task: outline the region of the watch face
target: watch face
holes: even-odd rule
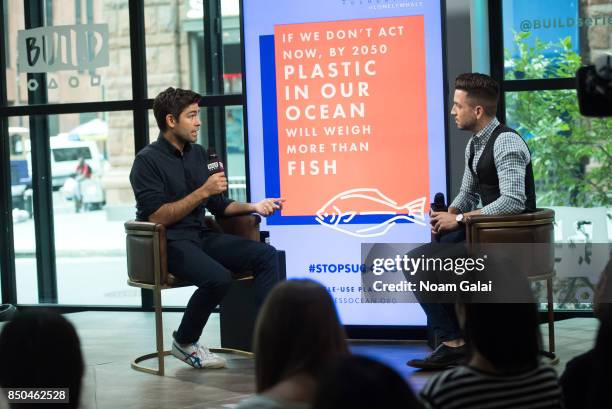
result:
[[[457,222],[461,222],[462,221],[464,216],[463,214],[460,214],[456,216],[456,220]]]

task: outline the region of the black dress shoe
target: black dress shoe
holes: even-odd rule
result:
[[[458,347],[449,347],[444,344],[440,344],[429,356],[424,359],[414,359],[407,362],[407,365],[420,369],[431,370],[440,370],[459,365],[466,362],[468,355],[468,350],[466,345]]]

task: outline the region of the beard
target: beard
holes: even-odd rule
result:
[[[197,139],[197,133],[192,135],[191,131],[185,131],[187,130],[183,131],[177,132],[175,130],[174,134],[175,136],[178,141],[184,144],[188,143],[192,143],[196,141]]]
[[[457,125],[458,129],[463,130],[472,131],[475,127],[477,122],[477,118],[467,118],[460,122],[457,122]]]

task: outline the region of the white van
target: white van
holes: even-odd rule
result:
[[[87,164],[91,167],[93,175],[100,176],[103,170],[103,162],[96,143],[92,141],[76,141],[68,140],[60,136],[50,138],[51,158],[52,184],[54,188],[58,188],[62,186],[68,178],[75,174],[79,159],[84,158]]]

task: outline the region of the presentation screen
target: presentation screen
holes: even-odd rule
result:
[[[269,197],[285,198],[284,209],[262,222],[262,228],[270,232],[271,245],[286,251],[287,278],[311,278],[325,285],[334,299],[344,325],[425,325],[425,317],[418,304],[402,303],[391,296],[369,300],[362,287],[362,274],[368,267],[360,262],[362,243],[418,243],[431,241],[428,220],[429,205],[435,192],[446,193],[444,74],[441,1],[365,0],[244,0],[243,5],[249,177],[251,201]]]

